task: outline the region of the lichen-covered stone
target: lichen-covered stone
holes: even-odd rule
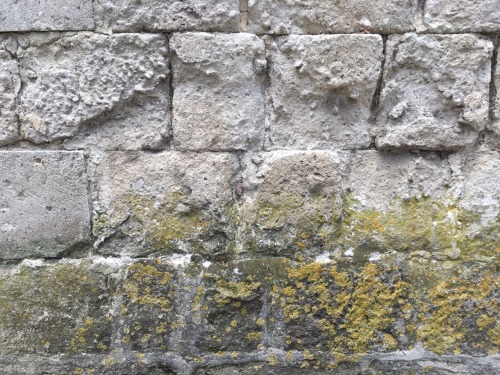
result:
[[[341,215],[342,201],[342,163],[345,156],[334,152],[324,151],[277,151],[245,158],[245,195],[243,213],[243,219],[246,226],[245,239],[249,250],[266,254],[299,256],[308,253],[319,253],[331,249],[338,232],[338,221]]]
[[[167,55],[167,39],[161,35],[135,34],[124,34],[109,36],[86,33],[66,34],[31,34],[21,38],[22,46],[19,52],[21,63],[21,74],[23,89],[20,98],[21,133],[24,139],[37,143],[50,142],[70,138],[79,133],[78,139],[68,145],[69,148],[92,146],[109,149],[123,149],[160,148],[165,143],[170,131],[168,116],[169,100]]]
[[[383,88],[381,92],[376,134],[377,138],[376,143],[379,149],[456,150],[472,144],[477,140],[479,132],[485,128],[488,120],[490,71],[493,46],[490,41],[479,36],[470,34],[456,35],[428,35],[407,34],[388,36]]]
[[[174,54],[173,63],[174,78],[173,117],[174,144],[177,150],[213,150],[218,151],[260,148],[264,137],[264,103],[263,86],[266,69],[263,41],[251,34],[229,34],[183,33],[174,35],[171,39],[171,48]]]
[[[407,32],[413,30],[414,26],[417,7],[417,1],[404,1],[398,0],[361,2],[349,0],[340,2],[317,0],[253,0],[248,3],[248,30],[253,33],[288,34],[315,34],[369,32],[385,34]]]
[[[491,33],[500,31],[500,11],[497,0],[483,0],[479,1],[469,0],[426,0],[424,10],[424,22],[425,26],[429,32],[438,33],[453,33],[474,32]]]
[[[1,109],[0,116],[0,146],[13,142],[19,139],[19,128],[17,112],[17,102],[16,104],[17,95],[20,89],[20,75],[17,62],[9,51],[4,45],[8,43],[7,39],[2,37],[0,40],[0,105]],[[0,15],[1,18],[1,10]]]
[[[168,254],[173,252],[188,253],[201,253],[211,257],[222,256],[228,252],[235,232],[231,227],[237,223],[236,207],[233,196],[238,162],[235,155],[214,153],[204,154],[173,152],[154,153],[130,152],[110,152],[109,154],[96,157],[92,163],[94,187],[94,201],[93,232],[98,238],[96,246],[101,245],[101,253],[123,255]]]
[[[95,0],[96,27],[101,31],[108,32],[175,31],[206,31],[235,32],[239,30],[239,0],[167,0],[163,1],[147,0],[139,2],[132,0]]]
[[[40,31],[55,30],[60,31],[69,30],[73,31],[80,30],[90,30],[94,28],[94,24],[92,4],[92,0],[5,0],[0,3],[0,32],[21,31]]]
[[[371,141],[369,128],[370,106],[381,68],[382,48],[382,37],[374,35],[342,35],[294,36],[277,38],[271,45],[270,94],[272,106],[269,147],[273,149],[328,149],[343,148],[352,149],[368,147]]]
[[[70,255],[74,250],[78,256],[77,250],[90,242],[90,217],[89,198],[87,188],[87,176],[83,154],[78,152],[38,151],[2,151],[0,155],[0,259],[19,259],[39,257],[57,257],[65,254]]]

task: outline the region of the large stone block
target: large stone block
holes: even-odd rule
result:
[[[26,139],[35,143],[52,142],[78,135],[77,139],[68,142],[68,148],[95,147],[110,149],[122,149],[161,148],[165,143],[170,131],[168,116],[169,101],[167,51],[167,41],[164,36],[143,34],[124,34],[109,36],[86,33],[72,34],[32,34],[19,38],[22,46],[19,52],[21,63],[23,89],[20,101],[21,134]]]
[[[55,257],[76,250],[85,243],[90,242],[90,213],[85,162],[82,153],[74,152],[28,151],[6,151],[0,153],[0,259],[21,259],[31,257]]]
[[[172,152],[155,153],[111,152],[105,157],[96,157],[93,175],[95,187],[93,229],[95,235],[99,237],[98,243],[104,241],[101,251],[106,253],[137,256],[151,253],[166,254],[174,252],[189,253],[203,253],[213,257],[225,254],[234,236],[234,230],[229,228],[236,223],[233,193],[238,165],[237,157],[233,155],[213,153],[203,154]]]
[[[129,32],[152,31],[207,31],[234,32],[239,30],[239,0],[190,0],[186,1],[172,0],[159,1],[149,0],[139,2],[132,0],[97,0],[95,3],[96,27],[102,31]]]
[[[381,68],[382,50],[382,37],[373,35],[324,35],[320,36],[294,36],[277,38],[272,44],[270,77],[271,81],[270,93],[272,102],[271,124],[270,129],[271,143],[270,147],[277,149],[323,149],[368,147],[371,141],[369,130],[370,106]]]
[[[264,54],[264,42],[252,34],[226,34],[184,33],[174,35],[171,40],[171,48],[174,53],[173,63],[174,80],[173,117],[174,143],[178,150],[241,150],[260,147],[264,137],[264,102],[263,87],[266,65]]]
[[[478,132],[484,129],[488,120],[490,71],[493,47],[492,42],[477,35],[425,35],[408,34],[390,36],[387,42],[387,60],[385,66],[383,87],[380,98],[380,111],[378,115],[377,144],[380,149],[404,149],[455,150],[474,143],[478,137]]]
[[[2,37],[0,40],[0,109],[0,146],[13,142],[19,139],[19,125],[17,113],[17,96],[20,89],[21,80],[17,62],[6,47],[8,40]]]
[[[336,33],[373,32],[385,34],[407,32],[413,30],[414,26],[417,7],[417,1],[383,0],[364,2],[350,0],[339,2],[316,0],[254,0],[249,2],[248,11],[248,31],[259,34],[265,33],[276,34],[319,34]]]
[[[73,31],[80,30],[90,30],[94,28],[94,20],[93,15],[92,0],[5,0],[0,3],[0,32],[19,31],[39,31],[56,30],[60,31],[69,30]]]
[[[484,33],[496,32],[500,31],[500,9],[496,0],[483,0],[479,1],[471,0],[426,0],[424,10],[424,21],[425,25],[430,32],[443,33],[483,32]]]

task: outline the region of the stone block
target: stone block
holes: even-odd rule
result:
[[[266,64],[263,41],[251,34],[227,34],[183,33],[174,35],[171,39],[171,48],[174,54],[173,63],[174,80],[173,117],[174,143],[177,150],[242,150],[261,147],[264,135],[264,105],[263,85],[266,72]]]
[[[488,125],[488,129],[493,131],[496,136],[497,140],[500,140],[500,69],[497,64],[494,71],[493,80],[493,86],[496,91],[494,93],[492,105],[493,105],[492,110],[492,121]]]
[[[66,34],[30,34],[20,37],[21,48],[19,52],[21,63],[23,89],[20,102],[21,133],[24,139],[35,143],[52,142],[78,136],[67,143],[68,148],[97,147],[107,149],[156,149],[164,146],[169,135],[170,127],[168,118],[169,98],[168,80],[167,41],[163,35],[135,34],[122,34],[110,36],[86,33]]]
[[[36,151],[0,151],[0,259],[17,259],[41,257],[56,257],[76,251],[83,245],[90,242],[90,217],[89,198],[87,188],[87,176],[83,154],[78,152]]]
[[[424,10],[424,20],[425,26],[430,32],[437,33],[462,33],[467,32],[492,33],[500,31],[500,11],[497,0],[483,0],[479,1],[469,0],[426,0]]]
[[[17,113],[17,96],[20,89],[21,80],[17,62],[10,52],[4,45],[8,43],[7,39],[2,37],[0,40],[0,109],[0,146],[17,141],[19,138],[19,125]]]
[[[237,221],[235,203],[233,196],[238,161],[236,155],[217,153],[204,154],[171,152],[156,153],[126,152],[110,152],[107,156],[96,157],[92,166],[94,183],[94,207],[93,230],[98,239],[96,246],[103,241],[101,251],[105,253],[136,256],[153,253],[158,254],[169,254],[173,252],[188,253],[202,253],[212,257],[221,256],[227,252],[234,235],[231,225],[235,225]]]
[[[159,2],[155,0],[147,0],[139,2],[132,0],[96,0],[95,5],[96,25],[99,30],[106,32],[113,32],[170,31],[201,31],[234,32],[239,31],[239,0],[190,0],[186,1],[168,0]]]
[[[413,30],[417,11],[417,1],[390,0],[386,1],[380,0],[365,2],[350,0],[339,2],[316,0],[254,0],[249,2],[248,9],[248,31],[259,34],[267,33],[274,34],[315,34],[369,32],[385,34],[407,32]]]
[[[277,38],[271,45],[270,94],[272,105],[270,132],[271,139],[269,147],[273,149],[310,149],[361,148],[369,146],[371,140],[369,132],[370,107],[381,69],[382,49],[382,38],[377,35],[343,35],[295,36]]]
[[[243,221],[245,225],[245,240],[249,251],[277,255],[302,256],[309,252],[318,254],[331,248],[337,235],[337,226],[342,210],[342,167],[344,156],[335,152],[323,151],[276,151],[247,157],[244,161],[245,169],[244,181],[245,185],[245,194],[243,206]]]
[[[480,36],[468,34],[456,35],[426,35],[407,34],[388,36],[383,86],[380,97],[380,105],[376,130],[377,138],[376,143],[379,149],[403,149],[454,150],[466,147],[477,140],[479,132],[484,129],[488,120],[490,74],[493,45],[490,41]]]
[[[94,27],[92,0],[3,0],[0,5],[0,32],[35,31],[46,31],[50,30],[61,31],[67,30],[71,31],[84,30],[92,30]]]

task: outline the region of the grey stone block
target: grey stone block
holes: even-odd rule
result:
[[[381,68],[382,50],[382,38],[378,35],[341,35],[295,36],[277,38],[271,47],[270,92],[272,103],[272,109],[270,130],[271,140],[269,147],[273,149],[329,149],[344,148],[348,149],[367,147],[371,141],[369,130],[370,105],[376,88]]]
[[[252,34],[226,34],[184,33],[174,35],[171,40],[171,48],[174,53],[173,61],[174,81],[173,115],[174,145],[178,150],[242,150],[261,147],[264,134],[264,102],[263,87],[266,65],[264,54],[264,42]]]
[[[73,31],[80,30],[90,30],[94,28],[94,22],[92,4],[92,0],[3,0],[0,4],[0,32],[17,31],[39,31],[56,30],[60,31],[69,30]]]
[[[17,105],[16,101],[18,93],[20,89],[20,75],[17,62],[5,46],[8,45],[8,39],[0,36],[0,125],[0,145],[4,145],[15,141],[19,139],[19,126],[17,112]]]
[[[90,242],[90,219],[89,198],[87,192],[87,177],[83,154],[76,152],[22,151],[0,152],[0,259],[17,259],[41,257],[55,257],[77,248],[81,244]]]

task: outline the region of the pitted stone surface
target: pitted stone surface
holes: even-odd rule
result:
[[[6,38],[0,37],[0,112],[0,145],[4,145],[18,140],[19,136],[19,128],[17,112],[17,102],[16,104],[17,95],[20,89],[20,75],[17,63],[5,45],[10,41]]]
[[[248,6],[249,22],[248,31],[259,34],[265,33],[276,34],[317,34],[338,33],[373,32],[385,34],[413,31],[417,7],[417,1],[413,0],[408,1],[396,0],[380,0],[365,2],[350,0],[339,2],[319,0],[250,0]]]
[[[493,78],[493,85],[496,91],[496,94],[494,98],[492,112],[492,120],[489,125],[489,129],[493,131],[500,140],[500,68],[497,63]]]
[[[106,157],[95,158],[96,165],[93,177],[95,185],[93,230],[100,242],[106,240],[101,249],[103,253],[135,256],[156,253],[162,254],[174,252],[189,253],[203,253],[215,257],[226,252],[233,233],[228,226],[236,224],[229,219],[233,212],[232,201],[237,165],[237,158],[229,154],[194,154],[175,152],[168,152],[152,154],[129,152],[112,152]]]
[[[246,34],[228,34],[184,33],[174,35],[171,40],[171,48],[174,53],[173,64],[174,79],[173,116],[174,146],[180,150],[242,150],[261,147],[264,134],[264,104],[263,85],[266,72],[266,62],[264,54],[264,42],[254,35]],[[211,90],[215,85],[217,90]]]
[[[491,42],[479,36],[470,34],[454,35],[426,35],[407,34],[403,35],[391,35],[388,40],[383,85],[380,98],[380,111],[378,115],[377,146],[381,149],[401,149],[456,150],[472,144],[478,139],[478,132],[484,129],[488,120],[489,96],[489,86],[493,46]]]
[[[270,92],[272,107],[270,131],[271,141],[269,146],[274,149],[326,149],[345,148],[350,149],[368,147],[371,141],[369,130],[370,106],[381,68],[382,50],[382,37],[373,35],[346,35],[294,36],[276,38],[271,47]]]
[[[95,0],[96,25],[101,31],[110,32],[172,31],[204,31],[235,32],[239,30],[239,0],[167,0],[163,1],[147,0],[138,2],[133,0]]]
[[[483,0],[479,1],[473,0],[426,0],[424,10],[424,22],[429,32],[438,33],[451,33],[478,32],[487,33],[500,31],[500,10],[497,0]]]
[[[21,134],[25,139],[37,143],[49,142],[69,138],[82,131],[75,141],[77,145],[88,146],[94,144],[104,148],[121,149],[159,148],[165,143],[169,133],[168,109],[169,105],[168,90],[167,43],[166,38],[160,35],[136,34],[124,34],[109,36],[87,33],[67,34],[31,34],[20,40],[23,47],[20,51],[23,89],[20,99]],[[91,138],[99,135],[103,136],[97,140]],[[87,137],[85,132],[89,133],[97,132]],[[108,124],[110,129],[104,129]]]
[[[56,30],[60,31],[69,30],[73,31],[80,30],[90,30],[94,28],[94,24],[92,4],[92,0],[3,0],[0,4],[0,32],[19,31],[39,31]]]
[[[90,215],[85,165],[82,153],[76,152],[10,151],[12,152],[0,152],[0,235],[0,259],[17,259],[43,257],[55,257],[77,248],[82,244],[90,242]]]

